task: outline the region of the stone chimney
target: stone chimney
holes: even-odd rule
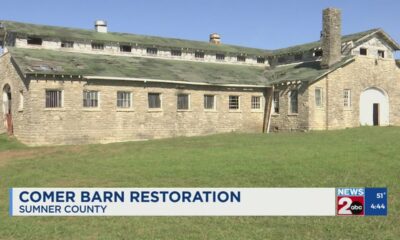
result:
[[[103,20],[96,20],[95,23],[95,28],[96,32],[103,33],[107,33],[108,29],[107,31],[107,22]]]
[[[213,44],[219,45],[221,43],[221,39],[220,35],[216,33],[212,33],[211,35],[210,33],[210,37],[209,42]]]
[[[328,68],[339,61],[340,61],[341,57],[341,10],[334,8],[328,8],[323,11],[323,27],[321,37],[323,56],[322,55],[321,66],[323,68]]]

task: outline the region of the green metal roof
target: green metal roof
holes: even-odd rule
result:
[[[293,81],[314,81],[319,79],[326,74],[333,71],[338,68],[348,63],[354,59],[353,55],[343,58],[337,63],[332,66],[328,69],[320,67],[320,61],[315,61],[299,63],[278,66],[269,70],[265,72],[265,76],[268,80],[268,84],[276,84],[284,82]]]
[[[266,85],[268,80],[263,76],[264,67],[224,64],[207,63],[186,61],[168,60],[153,58],[130,57],[89,54],[62,52],[60,51],[14,48],[8,48],[13,60],[24,74],[44,74],[93,76],[114,77],[137,78],[193,82],[197,82],[215,84],[227,84]]]
[[[307,43],[280,49],[273,50],[271,53],[271,56],[275,56],[291,54],[303,52],[311,50],[315,48],[318,48],[322,46],[321,41],[316,41],[308,43]],[[356,41],[370,34],[374,33],[383,32],[383,30],[379,29],[373,29],[361,32],[342,36],[342,42]]]
[[[99,33],[93,30],[80,29],[42,25],[16,22],[12,21],[0,21],[0,22],[4,25],[7,32],[13,32],[20,36],[26,37],[27,36],[40,36],[46,39],[53,40],[51,39],[72,40],[81,40],[105,42],[126,43],[135,45],[136,44],[143,46],[154,46],[159,47],[195,50],[205,50],[211,52],[223,52],[235,54],[244,54],[258,56],[265,56],[268,50],[223,44],[217,45],[207,42],[160,37],[139,35],[126,33],[117,33],[113,32],[103,33]]]

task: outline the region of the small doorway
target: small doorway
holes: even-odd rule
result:
[[[379,123],[379,103],[374,103],[373,106],[373,126],[377,126],[381,125]]]
[[[5,121],[4,124],[6,128],[9,135],[12,135],[13,133],[12,114],[12,108],[11,110],[12,104],[12,100],[11,89],[9,85],[7,84],[6,84],[3,89],[3,113],[5,117]]]

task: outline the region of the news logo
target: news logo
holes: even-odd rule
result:
[[[341,216],[387,216],[387,188],[336,188],[336,200],[337,210],[336,215]]]
[[[337,191],[337,215],[355,215],[362,216],[364,215],[365,189],[363,188],[338,188]]]

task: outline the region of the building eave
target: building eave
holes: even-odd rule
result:
[[[230,87],[241,87],[262,88],[267,88],[271,86],[264,85],[260,85],[238,84],[216,84],[212,83],[196,82],[181,81],[167,80],[158,79],[136,78],[123,77],[101,76],[82,76],[83,79],[90,80],[107,80],[128,81],[145,82],[158,83],[162,83],[179,84],[190,85],[205,86],[209,86]]]

